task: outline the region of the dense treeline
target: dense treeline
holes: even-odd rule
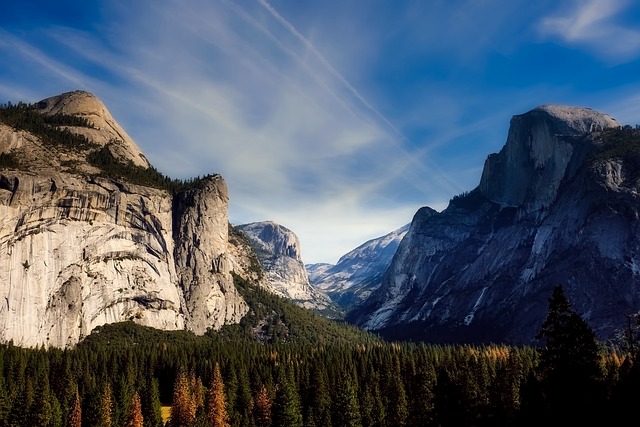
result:
[[[172,179],[164,175],[155,168],[151,167],[147,168],[135,165],[130,161],[125,162],[114,157],[109,147],[111,143],[101,148],[90,152],[87,156],[88,163],[101,169],[101,175],[109,178],[127,181],[133,184],[162,189],[172,192],[176,192],[198,187],[207,176],[203,178],[198,177],[193,179],[185,180]]]
[[[492,425],[516,417],[519,407],[519,389],[535,363],[536,353],[531,349],[499,347],[436,347],[404,344],[268,345],[217,341],[204,338],[148,339],[138,330],[135,345],[121,345],[120,341],[92,340],[73,350],[26,350],[11,346],[0,347],[3,374],[0,386],[0,425],[69,425],[73,412],[77,389],[83,426],[96,426],[109,417],[113,426],[125,426],[134,393],[139,395],[143,425],[160,425],[160,404],[173,404],[174,414],[181,413],[184,425],[205,425],[208,409],[203,398],[212,387],[215,367],[221,368],[225,407],[231,426],[273,425],[328,426],[356,425],[371,426],[434,425],[459,421]]]
[[[12,127],[17,130],[22,130],[30,132],[50,144],[64,147],[68,149],[79,150],[84,150],[96,147],[96,145],[84,136],[72,132],[66,127],[81,127],[94,128],[93,124],[83,117],[59,114],[51,115],[42,114],[39,110],[37,104],[30,104],[22,103],[14,104],[8,103],[6,104],[0,104],[0,122]]]
[[[595,155],[595,160],[601,160],[616,159],[622,161],[625,168],[625,180],[629,182],[636,182],[640,177],[640,126],[633,127],[626,125],[621,127],[609,129],[603,132],[600,136],[600,145]]]
[[[162,407],[172,405],[169,426],[403,426],[486,426],[537,425],[562,420],[576,425],[583,421],[614,423],[634,413],[640,382],[634,346],[623,352],[603,351],[587,324],[571,310],[560,287],[551,298],[549,315],[539,335],[547,343],[543,348],[499,346],[456,346],[382,342],[378,340],[338,339],[331,343],[291,342],[267,345],[245,337],[232,340],[217,334],[199,337],[184,331],[164,332],[127,323],[103,326],[74,349],[25,349],[10,345],[0,346],[0,426],[163,426]]]
[[[50,115],[42,113],[40,104],[29,104],[21,102],[17,104],[0,104],[0,121],[16,130],[26,131],[36,136],[46,144],[66,150],[80,152],[84,151],[88,153],[86,159],[88,163],[99,168],[101,176],[136,184],[166,190],[172,192],[182,191],[199,186],[208,177],[185,180],[172,179],[164,175],[153,167],[146,168],[138,166],[130,162],[115,158],[109,147],[117,141],[112,141],[105,146],[101,147],[83,135],[71,131],[70,127],[81,127],[95,129],[94,125],[82,116],[59,114]],[[0,153],[0,167],[13,168],[21,168],[16,153]],[[68,165],[73,169],[73,162]]]

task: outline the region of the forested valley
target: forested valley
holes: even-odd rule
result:
[[[611,423],[633,415],[640,388],[640,373],[633,334],[628,335],[622,348],[599,344],[589,326],[573,311],[560,286],[549,299],[549,314],[540,331],[541,347],[519,347],[500,345],[431,345],[427,343],[386,342],[348,326],[336,324],[332,334],[303,340],[304,334],[250,340],[244,329],[255,328],[252,324],[238,325],[199,337],[184,331],[163,332],[128,322],[102,326],[73,349],[27,349],[9,344],[0,346],[0,426],[291,426],[484,426],[535,425],[560,419],[573,423],[587,420]],[[279,306],[280,331],[293,328],[291,321],[322,320],[273,296],[258,305],[274,314]]]

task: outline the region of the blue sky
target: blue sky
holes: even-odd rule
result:
[[[304,0],[174,0],[3,2],[0,12],[0,102],[34,101],[78,88],[96,94],[159,170],[175,179],[220,172],[230,190],[230,221],[236,224],[271,219],[295,231],[301,241],[304,262],[336,262],[338,257],[367,240],[389,232],[409,222],[418,207],[428,205],[441,211],[453,196],[477,186],[485,158],[505,143],[510,117],[546,103],[585,106],[608,113],[624,124],[640,124],[640,5],[631,0],[528,1],[518,0]]]

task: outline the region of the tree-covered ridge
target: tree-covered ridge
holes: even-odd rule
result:
[[[625,173],[625,180],[630,183],[636,183],[640,177],[640,126],[633,127],[626,125],[621,127],[608,129],[604,131],[600,134],[598,139],[599,143],[594,158],[595,163],[612,159],[621,161],[624,167]]]
[[[0,104],[0,122],[12,127],[13,129],[26,131],[37,136],[46,143],[68,149],[77,151],[90,149],[97,145],[84,136],[71,132],[68,128],[69,126],[76,127],[94,128],[93,124],[83,117],[78,116],[58,114],[52,115],[47,115],[40,113],[37,104],[27,104],[22,102],[14,105],[10,103],[4,104]]]
[[[241,320],[239,324],[223,326],[221,330],[217,332],[210,331],[208,335],[217,339],[221,338],[233,342],[244,341],[274,344],[283,343],[293,343],[301,345],[348,344],[381,342],[379,337],[349,324],[336,322],[323,317],[309,310],[300,307],[234,274],[234,284],[249,307],[249,311]]]
[[[629,125],[607,129],[600,134],[598,139],[599,143],[597,158],[601,159],[620,158],[626,158],[630,156],[635,156],[640,155],[640,126],[632,127]]]
[[[212,175],[184,180],[173,179],[166,176],[153,167],[145,168],[134,164],[130,160],[124,161],[114,157],[109,147],[113,142],[91,152],[87,156],[87,162],[101,170],[101,176],[117,180],[123,180],[133,184],[165,190],[171,192],[176,192],[199,187],[204,180]]]
[[[181,191],[196,187],[205,179],[199,177],[186,180],[172,179],[162,174],[154,167],[145,168],[134,164],[129,160],[125,161],[114,157],[108,146],[117,142],[113,141],[105,146],[100,147],[85,136],[72,132],[68,127],[82,127],[95,129],[94,125],[85,118],[80,116],[60,114],[50,115],[40,113],[38,104],[29,104],[21,102],[17,104],[0,104],[0,122],[10,126],[14,129],[28,132],[36,136],[46,144],[77,152],[88,152],[86,159],[88,163],[99,168],[101,176],[117,180],[122,180],[133,184],[161,189],[171,192]],[[17,152],[10,153],[0,153],[0,167],[7,168],[21,168]],[[76,170],[73,162],[68,162],[64,164],[72,171]]]

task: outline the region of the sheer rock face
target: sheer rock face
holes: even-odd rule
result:
[[[209,325],[217,329],[225,323],[237,323],[247,311],[246,304],[236,290],[231,276],[232,264],[228,250],[228,197],[226,185],[220,176],[215,176],[198,187],[179,194],[174,198],[174,241],[179,242],[174,250],[177,271],[190,316],[190,328],[197,333],[204,333]]]
[[[333,310],[332,303],[329,297],[319,290],[310,285],[308,276],[301,258],[299,239],[291,230],[273,222],[267,221],[240,225],[235,228],[243,233],[250,241],[266,274],[265,281],[266,287],[277,295],[289,299],[303,307],[318,310]]]
[[[446,209],[439,213],[425,206],[416,213],[407,234],[400,244],[381,286],[356,310],[348,315],[351,321],[395,338],[425,339],[436,342],[504,342],[518,344],[531,344],[546,315],[548,298],[556,284],[562,284],[573,306],[589,323],[601,339],[612,339],[626,324],[626,315],[640,311],[640,186],[635,171],[639,165],[632,165],[615,158],[596,160],[592,156],[598,145],[598,130],[619,125],[608,116],[588,109],[554,106],[544,106],[513,118],[505,147],[487,159],[479,187],[466,195],[454,198]]]
[[[218,328],[225,323],[237,322],[248,309],[233,287],[228,242],[227,188],[221,176],[208,177],[198,187],[173,196],[165,191],[92,176],[88,164],[76,164],[82,172],[65,170],[61,162],[71,156],[80,161],[87,153],[67,152],[47,145],[31,134],[0,125],[0,152],[13,152],[28,169],[0,169],[0,342],[12,340],[16,345],[65,347],[74,345],[99,325],[127,320],[162,329],[188,329],[200,334],[210,327]],[[112,141],[112,131],[122,138],[126,136],[96,97],[75,92],[43,101],[52,111],[83,115],[107,134],[91,141]],[[120,158],[146,165],[146,161],[133,142],[122,139]]]

